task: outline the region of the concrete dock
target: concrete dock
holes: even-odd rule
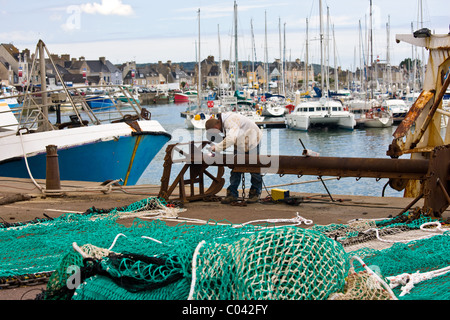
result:
[[[243,206],[224,205],[217,201],[199,201],[182,204],[184,209],[178,217],[165,220],[168,225],[175,225],[179,223],[205,223],[209,220],[224,221],[236,224],[273,219],[293,219],[300,216],[314,225],[344,224],[353,219],[373,219],[395,217],[414,200],[409,198],[350,196],[335,195],[331,198],[326,194],[293,193],[298,200],[296,204],[289,204],[282,202],[276,203],[267,199],[267,191],[263,191],[260,202]],[[146,198],[157,195],[159,191],[159,186],[146,185],[127,187],[114,186],[108,188],[99,183],[70,181],[61,181],[62,192],[54,195],[44,195],[39,187],[45,187],[45,181],[39,180],[34,182],[29,179],[0,178],[0,221],[4,224],[32,221],[37,218],[56,217],[68,212],[82,213],[93,207],[107,209],[125,206]],[[12,289],[0,289],[0,300],[20,300],[24,299],[33,300],[39,292],[45,288],[44,284],[33,287],[26,286]],[[117,221],[126,226],[130,225],[134,218],[128,218]],[[423,200],[419,200],[412,208],[423,206]],[[449,211],[444,211],[444,218],[450,217]],[[302,223],[298,226],[308,228],[310,225]],[[226,193],[222,191],[218,196],[222,196]]]

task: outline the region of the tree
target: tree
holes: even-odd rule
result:
[[[408,72],[412,70],[414,67],[414,62],[416,62],[417,63],[416,68],[418,69],[422,67],[422,63],[421,60],[417,59],[413,60],[410,58],[406,58],[400,63],[399,67],[408,71]]]

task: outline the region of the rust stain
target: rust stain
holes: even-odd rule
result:
[[[401,138],[407,134],[410,130],[412,126],[420,115],[423,110],[430,101],[434,97],[435,93],[430,91],[422,91],[420,95],[410,109],[405,118],[399,125],[393,135],[395,139]]]

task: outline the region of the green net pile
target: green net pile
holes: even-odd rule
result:
[[[403,293],[405,284],[401,284],[391,290],[388,286],[392,277],[404,274],[435,272],[449,266],[450,254],[449,231],[438,232],[429,237],[405,242],[395,241],[382,248],[367,245],[372,242],[385,244],[388,237],[403,237],[410,232],[421,232],[422,224],[436,221],[427,217],[400,217],[378,221],[357,221],[353,223],[303,228],[294,226],[236,225],[211,222],[200,225],[179,224],[170,227],[161,219],[146,221],[137,217],[129,228],[116,221],[121,215],[164,208],[165,202],[157,198],[148,198],[125,207],[102,210],[93,208],[84,214],[67,214],[54,219],[0,228],[0,280],[24,275],[51,272],[45,292],[38,298],[50,300],[185,300],[262,299],[266,300],[377,299],[449,299],[450,272],[445,272],[416,283],[407,293]],[[363,263],[353,261],[356,255]]]

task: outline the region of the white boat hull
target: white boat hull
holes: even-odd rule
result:
[[[393,124],[393,118],[391,117],[389,118],[383,118],[367,119],[364,121],[364,125],[365,127],[374,128],[382,128],[391,127]]]
[[[187,117],[185,121],[187,129],[205,129],[205,127],[207,119],[194,120],[196,119],[189,117]]]
[[[332,126],[336,126],[338,127],[352,130],[356,125],[355,115],[352,113],[343,109],[342,105],[337,102],[331,101],[321,102],[316,101],[312,102],[307,102],[299,104],[293,112],[286,115],[286,124],[289,129],[307,131],[310,127],[315,125]]]
[[[135,184],[154,157],[171,137],[156,120],[141,120],[136,122],[139,126],[140,130],[133,128],[125,122],[110,123],[38,132],[16,134],[17,125],[7,130],[2,131],[0,139],[0,176],[10,177],[46,179],[46,162],[47,146],[53,145],[57,147],[60,176],[61,180],[94,181],[102,182],[108,180],[122,179],[125,184],[131,185]],[[4,113],[0,120],[7,124],[13,122],[13,119],[6,119],[7,115],[13,113]]]
[[[261,114],[262,116],[275,117],[279,117],[284,116],[286,108],[282,107],[277,105],[277,106],[270,105],[266,105],[262,108],[262,112]]]
[[[286,116],[286,123],[289,128],[295,130],[300,130],[307,131],[311,126],[315,125],[332,126],[336,126],[341,128],[353,130],[356,125],[355,116],[351,114],[347,116],[340,117],[336,116],[319,116],[297,115],[293,115],[291,114]]]

